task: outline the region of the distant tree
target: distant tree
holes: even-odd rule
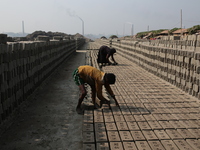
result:
[[[151,37],[154,37],[158,36],[161,32],[167,30],[165,29],[159,29],[161,30],[156,30],[152,31],[152,33]]]
[[[108,39],[104,36],[103,36],[99,39]]]
[[[195,25],[197,26],[194,26],[188,29],[188,31],[190,35],[193,34],[197,33],[198,30],[200,30],[200,25]]]
[[[145,31],[147,32],[141,32],[137,33],[136,37],[138,38],[142,38],[146,36],[147,35],[149,35],[147,34],[151,32],[149,31]]]
[[[173,32],[181,28],[174,28],[170,30],[169,29],[169,33],[171,36]]]
[[[112,35],[108,38],[114,39],[115,38],[119,38],[115,35]]]

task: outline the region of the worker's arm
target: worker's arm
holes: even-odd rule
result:
[[[102,91],[102,84],[101,84],[97,82],[95,84],[96,86],[96,90],[98,99],[102,101],[109,101],[103,96]]]
[[[115,101],[116,106],[120,106],[119,105],[112,90],[109,84],[106,84],[104,85],[107,91],[110,95]]]
[[[115,54],[113,54],[112,53],[111,58],[115,65],[116,64],[118,63],[116,62],[113,55]]]

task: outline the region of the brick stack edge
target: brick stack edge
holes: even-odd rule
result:
[[[169,82],[185,91],[186,92],[200,99],[200,86],[199,88],[200,82],[200,35],[189,35],[181,38],[181,40],[173,40],[173,36],[168,36],[163,38],[159,40],[140,40],[126,39],[118,40],[112,39],[112,47],[117,49],[117,53],[133,61],[145,69]],[[110,46],[110,40],[105,39],[101,40],[97,41],[103,45]]]
[[[0,132],[6,128],[3,124],[9,117],[20,105],[24,101],[30,96],[39,85],[43,83],[48,76],[69,56],[76,51],[77,46],[83,45],[83,40],[78,41],[76,40],[71,40],[40,42],[42,41],[32,42],[34,41],[25,42],[9,43],[5,44],[5,36],[1,35],[0,44],[0,90],[1,88],[0,95]]]
[[[0,44],[7,44],[7,35],[5,34],[0,34]]]

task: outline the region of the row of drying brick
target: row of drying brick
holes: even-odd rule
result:
[[[194,131],[199,131],[200,127],[200,123],[198,119],[189,119],[177,120],[173,118],[165,119],[160,119],[159,117],[163,117],[159,115],[137,115],[127,114],[123,114],[122,110],[117,112],[114,108],[115,111],[110,112],[108,116],[107,113],[100,114],[96,114],[100,116],[93,115],[85,115],[84,118],[84,123],[94,123],[92,122],[98,123],[102,123],[103,125],[104,121],[109,126],[108,129],[117,130],[115,129],[122,130],[161,130],[172,129],[176,130],[177,129],[181,129],[185,130],[194,129]],[[199,132],[195,132],[197,133],[193,135],[193,138],[199,138],[200,134],[196,134]],[[158,116],[158,119],[156,117]]]
[[[198,147],[194,146],[192,147],[186,144],[184,140],[173,140],[175,141],[167,140],[164,140],[160,141],[136,141],[135,143],[133,142],[110,142],[110,144],[106,143],[108,142],[102,143],[97,143],[96,146],[93,144],[84,144],[83,149],[86,150],[94,150],[95,148],[98,150],[156,150],[176,150],[185,149],[198,150]],[[190,139],[186,141],[191,145],[195,145],[199,144],[195,141]],[[177,144],[178,146],[178,147],[176,146]]]
[[[160,124],[162,122],[152,121],[145,122],[141,121],[134,121],[133,117],[136,117],[133,115],[122,115],[116,114],[116,115],[112,115],[107,112],[104,115],[100,116],[101,111],[94,111],[94,117],[93,112],[89,111],[85,113],[84,117],[83,130],[83,139],[84,145],[96,145],[104,143],[110,144],[111,150],[113,142],[118,142],[120,143],[125,142],[129,142],[137,145],[138,142],[146,142],[151,146],[150,142],[157,142],[161,146],[166,146],[162,142],[167,140],[168,142],[173,143],[174,147],[176,142],[180,141],[184,141],[186,147],[194,146],[186,141],[192,141],[198,145],[199,141],[200,134],[200,129],[195,128],[183,129],[181,125],[181,122],[177,121],[172,121],[176,127],[173,129],[169,126],[164,123],[162,127]],[[106,111],[105,107],[102,111]],[[114,116],[115,119],[110,119]],[[184,121],[182,125],[185,123]]]
[[[110,66],[102,68],[106,72],[112,72],[116,74],[117,78],[116,84],[112,86],[114,92],[119,103],[119,108],[115,106],[111,100],[111,111],[105,105],[102,109],[86,111],[84,115],[83,129],[84,149],[127,149],[125,150],[134,149],[154,149],[158,148],[165,149],[182,149],[183,147],[192,149],[192,147],[197,149],[199,147],[200,129],[199,114],[200,112],[199,107],[199,103],[194,99],[182,92],[180,90],[155,76],[153,76],[148,72],[129,61],[119,56],[116,56],[116,60],[118,60],[119,64],[118,66]],[[183,114],[182,109],[189,110]]]

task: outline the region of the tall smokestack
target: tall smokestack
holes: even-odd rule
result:
[[[22,21],[22,31],[24,37],[24,21]]]

